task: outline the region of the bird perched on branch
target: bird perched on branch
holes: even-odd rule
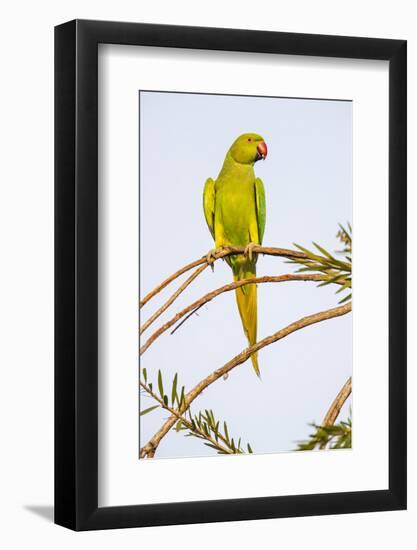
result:
[[[216,248],[210,251],[207,256],[209,262],[213,262],[213,256],[226,246],[245,247],[245,254],[227,256],[226,260],[232,269],[235,282],[256,276],[257,255],[253,253],[253,247],[262,244],[266,218],[265,193],[262,179],[255,177],[254,163],[267,157],[267,146],[260,134],[248,133],[238,137],[229,149],[217,179],[207,178],[204,189],[203,202],[205,218],[214,241]],[[255,283],[236,288],[236,299],[245,334],[250,346],[257,342],[257,289]],[[251,356],[252,364],[256,374],[260,376],[257,353]]]

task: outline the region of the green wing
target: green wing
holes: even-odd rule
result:
[[[263,183],[260,178],[256,178],[255,183],[256,204],[257,218],[258,231],[259,239],[259,244],[262,244],[265,229],[266,217],[266,207],[265,192]]]
[[[205,218],[211,234],[214,240],[215,239],[214,226],[215,204],[215,182],[212,178],[208,178],[205,183],[203,197],[203,205]]]

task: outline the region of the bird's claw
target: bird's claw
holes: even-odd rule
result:
[[[217,258],[217,254],[223,249],[220,247],[218,248],[214,248],[209,250],[206,256],[206,260],[208,265],[211,267],[212,271],[214,271],[214,262]]]
[[[249,260],[252,261],[253,255],[253,250],[258,244],[254,242],[251,242],[245,247],[244,254],[249,257]]]

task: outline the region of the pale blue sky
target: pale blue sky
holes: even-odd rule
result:
[[[141,295],[145,294],[167,276],[212,248],[213,243],[204,219],[202,204],[203,187],[207,177],[217,177],[228,148],[237,136],[248,131],[262,134],[268,146],[268,159],[255,164],[256,174],[263,179],[266,193],[267,215],[264,245],[292,248],[294,242],[310,247],[313,240],[332,250],[341,248],[336,238],[337,224],[352,220],[352,102],[280,98],[269,98],[147,92],[140,92],[140,150],[141,190],[140,227]],[[227,420],[230,432],[248,442],[259,453],[291,450],[311,432],[309,422],[319,422],[352,370],[352,319],[350,315],[308,327],[259,352],[262,381],[257,380],[249,361],[233,370],[227,381],[219,380],[194,402],[192,411],[211,407],[218,418]],[[172,336],[167,332],[154,343],[142,357],[141,367],[146,366],[150,378],[156,382],[158,368],[168,383],[178,371],[180,382],[188,389],[247,346],[233,294],[228,292],[205,306]],[[299,318],[337,305],[340,295],[335,296],[335,287],[317,288],[314,283],[291,282],[258,286],[258,340]],[[232,280],[231,270],[225,262],[215,263],[215,271],[207,270],[143,336],[148,336],[165,320],[203,294]],[[185,438],[183,434],[171,433],[161,442],[157,457],[192,456],[212,456],[216,453],[193,438]],[[258,276],[292,272],[294,268],[278,258],[260,257],[257,266]],[[141,418],[141,445],[156,431],[167,414],[159,409]],[[142,322],[176,289],[175,283],[142,309]],[[142,401],[142,409],[153,404],[146,396]],[[348,413],[345,405],[341,418]]]

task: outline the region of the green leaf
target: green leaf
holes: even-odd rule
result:
[[[175,406],[175,402],[178,398],[177,393],[177,386],[178,374],[176,373],[174,377],[172,388],[171,402],[173,407]]]
[[[219,422],[218,420],[215,426],[214,425],[213,431],[216,441],[218,441],[219,437],[218,426],[219,428]]]
[[[311,259],[321,264],[329,265],[329,261],[330,260],[325,257],[315,254],[311,251],[299,245],[295,245]],[[332,262],[335,258],[331,258]]]
[[[338,302],[340,304],[342,304],[346,302],[352,298],[352,294],[351,293]]]
[[[154,405],[156,406],[152,406],[142,411],[140,411],[140,416],[143,416],[156,409],[159,408],[159,405]]]
[[[180,411],[183,411],[183,408],[185,404],[185,388],[186,387],[182,386],[180,399],[179,403],[179,407]]]
[[[247,447],[249,454],[253,454],[253,451],[250,444],[248,443],[247,442]]]
[[[297,248],[306,254],[308,255],[311,253],[308,250],[300,245],[296,244],[298,243],[293,243],[296,248]]]
[[[214,449],[215,450],[219,452],[219,450],[216,446],[211,443],[207,442],[205,442],[204,445]]]
[[[225,438],[228,443],[229,441],[229,436],[226,422],[224,420],[224,428]]]
[[[158,386],[161,398],[163,399],[164,397],[164,391],[162,378],[162,374],[160,370],[158,370]]]
[[[342,292],[348,288],[350,288],[350,286],[349,282],[346,281],[336,292],[336,294],[338,294]]]
[[[346,276],[346,275],[342,273],[339,273],[335,276],[333,276],[325,281],[316,286],[320,287],[334,283],[337,283],[344,280]]]
[[[322,247],[316,243],[314,242],[313,241],[314,246],[325,256],[329,259],[333,261],[335,258],[328,252]]]
[[[145,384],[147,383],[147,372],[146,368],[143,368],[143,376]]]

